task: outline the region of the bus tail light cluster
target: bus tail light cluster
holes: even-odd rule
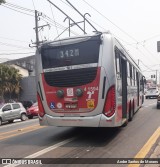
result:
[[[40,117],[43,117],[45,113],[43,105],[39,94],[37,93],[38,107],[39,108],[38,112]]]
[[[76,89],[75,94],[75,96],[80,97],[83,95],[83,90],[81,88],[77,88],[79,89]],[[58,90],[56,93],[57,97],[62,98],[63,98],[65,94],[63,90]]]
[[[107,93],[105,104],[104,109],[104,113],[107,117],[111,117],[115,112],[115,106],[116,106],[115,102],[116,104],[115,99],[115,86],[114,85],[110,87]]]
[[[64,91],[62,90],[58,90],[56,93],[59,98],[60,98],[64,97]]]
[[[77,97],[81,97],[83,94],[83,90],[79,88],[78,88],[75,93],[75,94]]]

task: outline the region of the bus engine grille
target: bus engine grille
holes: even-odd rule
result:
[[[94,67],[90,68],[85,68],[72,70],[60,71],[56,72],[52,72],[44,73],[44,77],[46,82],[49,86],[62,87],[70,87],[79,86],[90,83],[91,82],[96,78],[97,71],[97,67]]]

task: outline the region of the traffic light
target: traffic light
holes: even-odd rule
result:
[[[155,75],[151,75],[151,78],[155,78],[156,76]]]

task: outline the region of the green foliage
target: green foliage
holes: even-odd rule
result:
[[[0,95],[3,99],[4,95],[4,94],[8,93],[10,96],[10,98],[12,94],[17,94],[17,96],[20,92],[21,88],[20,83],[21,78],[22,80],[22,76],[23,75],[19,74],[19,70],[18,70],[13,67],[7,65],[1,64],[0,65]]]

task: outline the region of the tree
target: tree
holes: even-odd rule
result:
[[[6,1],[4,0],[0,0],[0,6],[2,3],[6,3]]]
[[[1,99],[4,99],[4,95],[7,94],[9,95],[8,99],[12,99],[12,95],[14,94],[18,96],[21,90],[20,81],[22,79],[22,75],[20,73],[19,75],[19,70],[18,70],[13,67],[7,65],[1,64],[0,65],[0,93]]]

